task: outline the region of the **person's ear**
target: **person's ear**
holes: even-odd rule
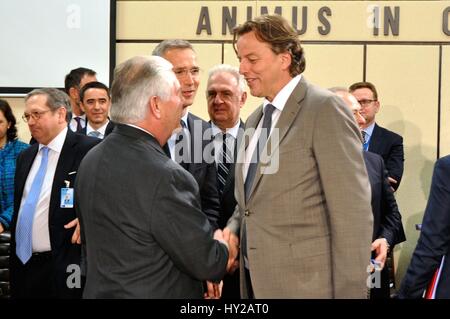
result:
[[[157,96],[152,96],[149,101],[148,106],[149,106],[149,110],[151,113],[152,117],[159,119],[161,118],[161,101],[159,97]]]

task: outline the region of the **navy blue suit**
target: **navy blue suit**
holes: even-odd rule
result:
[[[388,175],[384,165],[383,158],[377,154],[369,152],[363,152],[365,162],[371,187],[372,198],[371,203],[374,221],[373,240],[380,238],[386,238],[392,250],[396,244],[406,240],[400,213],[392,190],[388,181]],[[390,294],[388,267],[384,267],[381,273],[381,287],[377,289],[371,289],[371,299],[389,298]],[[375,254],[371,257],[375,258]]]
[[[398,184],[390,184],[396,191],[399,186],[403,174],[404,164],[404,157],[403,138],[399,135],[375,124],[375,126],[371,136],[368,151],[381,155],[384,161],[389,176],[396,180]]]
[[[409,266],[400,288],[399,293],[399,298],[421,298],[424,291],[431,280],[436,269],[439,267],[442,257],[445,256],[447,262],[444,265],[436,292],[436,298],[450,298],[450,193],[450,156],[445,156],[437,161],[435,165],[429,197],[422,224],[422,228],[420,236]]]

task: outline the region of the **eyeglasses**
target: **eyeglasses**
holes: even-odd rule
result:
[[[38,120],[46,113],[51,111],[52,110],[47,110],[45,111],[37,111],[31,112],[30,114],[24,113],[22,116],[22,118],[26,123],[30,120],[30,116],[33,120]]]
[[[173,70],[176,76],[179,77],[185,77],[189,74],[193,77],[198,77],[200,74],[200,68],[196,67],[189,69],[185,68],[175,69]]]
[[[362,100],[358,100],[358,102],[362,107],[367,106],[373,102],[377,101],[373,99],[364,99]]]

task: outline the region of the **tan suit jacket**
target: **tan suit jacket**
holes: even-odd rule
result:
[[[247,143],[241,143],[236,171],[236,186],[235,193],[237,204],[236,209],[227,226],[238,235],[245,222],[247,229],[247,251],[253,290],[256,298],[367,298],[366,280],[368,276],[366,271],[370,261],[370,250],[373,228],[373,220],[370,203],[370,186],[362,154],[361,136],[350,110],[339,97],[327,91],[311,85],[303,77],[289,98],[272,133],[278,128],[280,142],[278,146],[272,141],[272,154],[267,168],[269,173],[278,164],[277,173],[261,174],[260,170],[264,166],[259,163],[248,202],[245,202],[243,171],[243,151]],[[246,128],[256,128],[262,116],[261,106],[247,119]],[[241,261],[241,295],[246,298],[247,285]]]

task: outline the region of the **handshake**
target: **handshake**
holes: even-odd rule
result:
[[[228,228],[224,228],[224,230],[217,229],[214,233],[213,238],[218,241],[222,243],[227,247],[228,251],[228,261],[226,270],[228,274],[233,274],[239,266],[238,256],[239,252],[239,240],[237,236]],[[204,299],[219,299],[221,296],[223,284],[223,280],[219,283],[208,282],[207,283],[207,290],[204,294]]]
[[[214,238],[227,246],[229,255],[227,266],[227,273],[232,274],[239,266],[239,261],[237,260],[239,252],[239,240],[237,236],[228,228],[224,228],[224,230],[217,229],[214,234]]]

